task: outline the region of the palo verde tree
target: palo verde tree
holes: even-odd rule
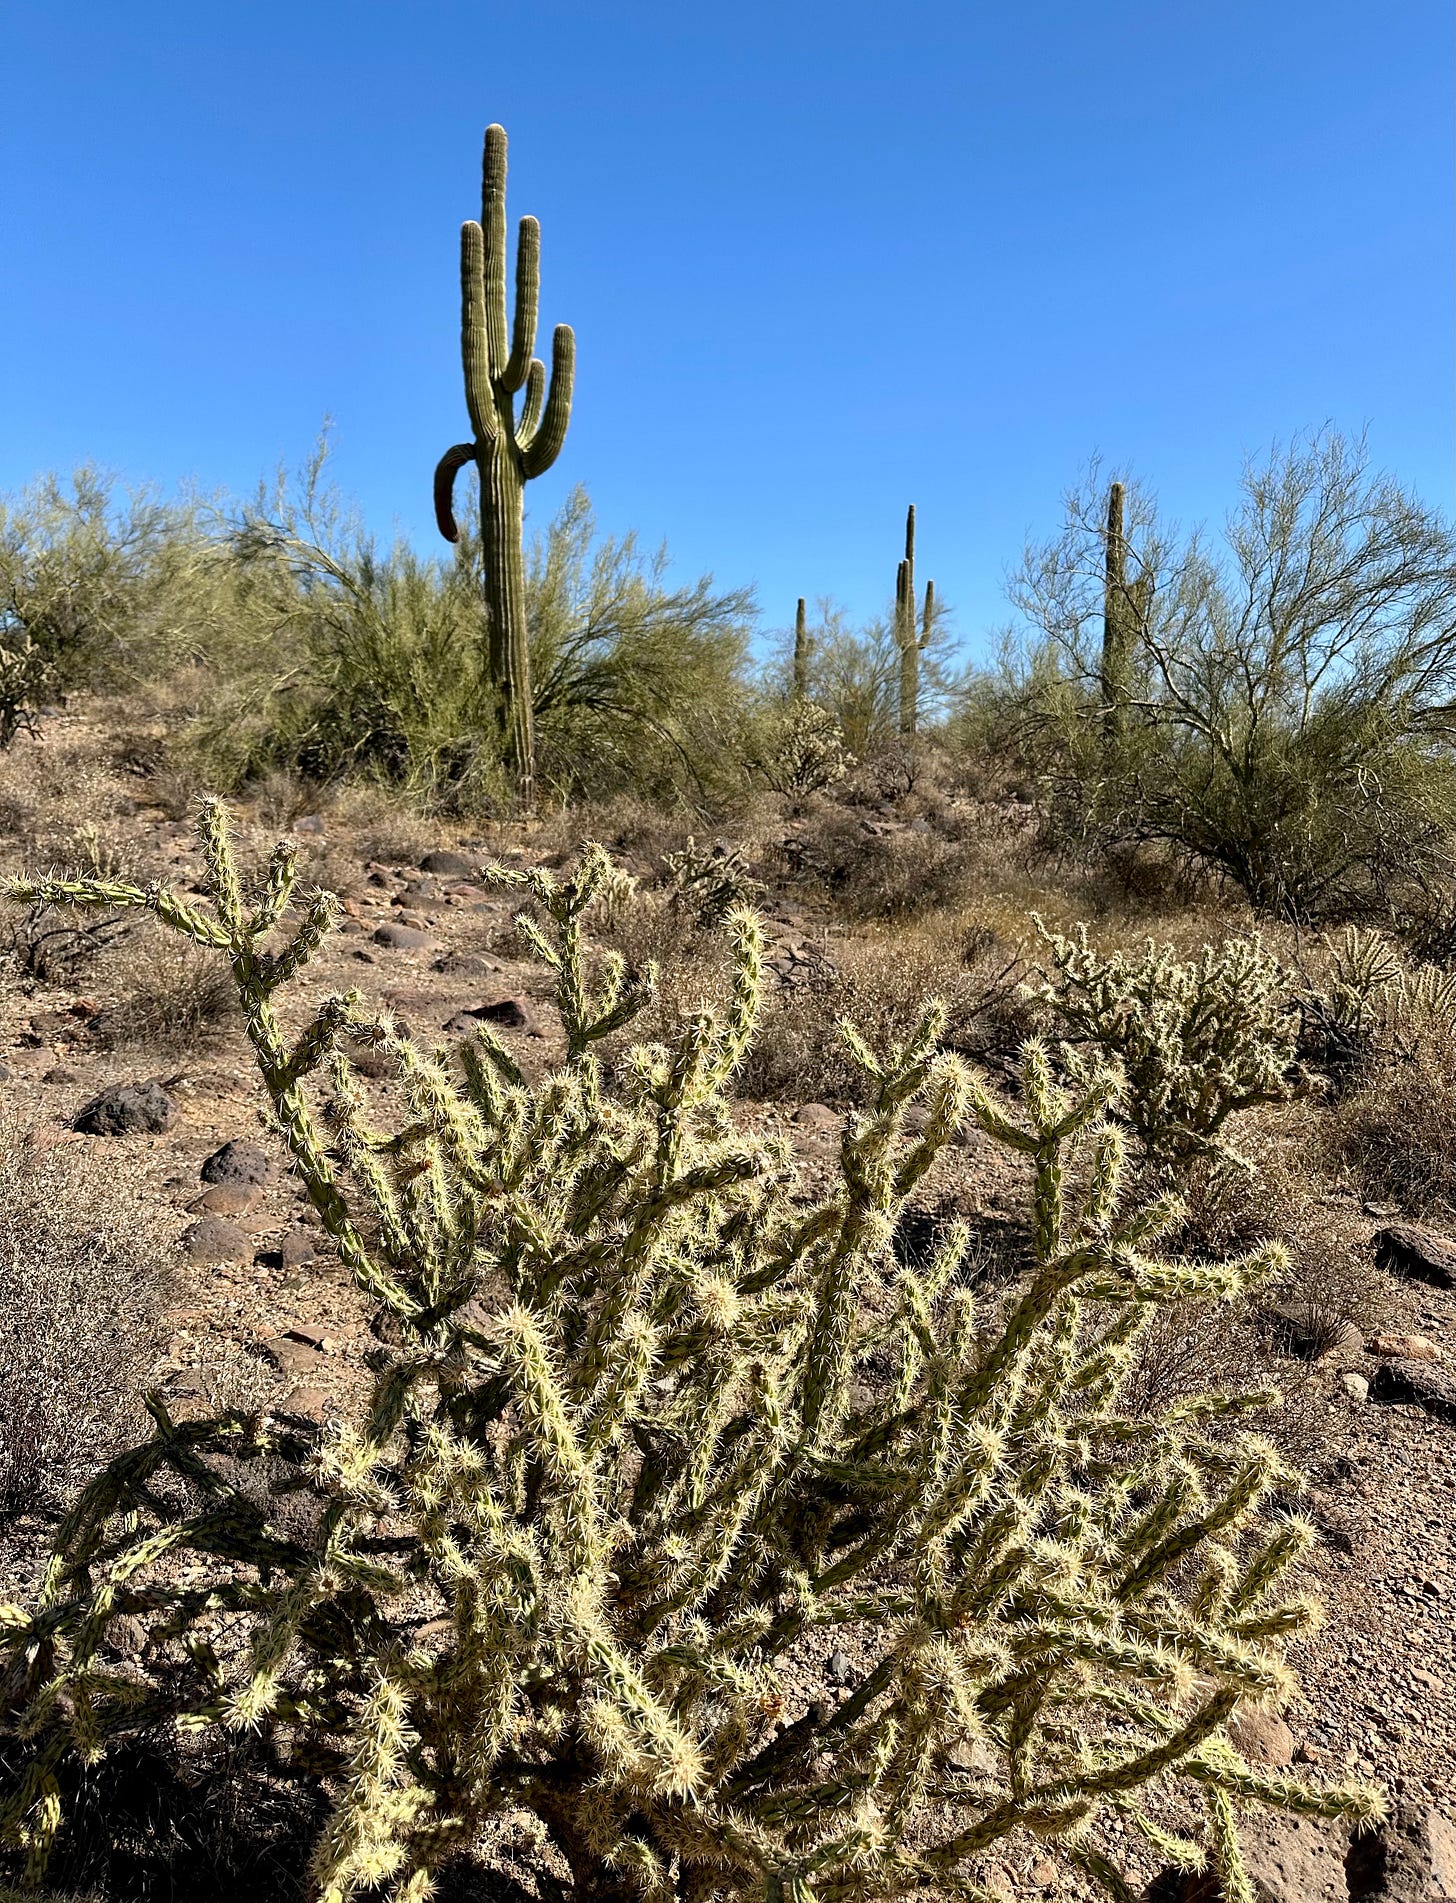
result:
[[[522,805],[530,805],[534,780],[534,741],[523,552],[524,484],[548,470],[561,452],[569,420],[574,374],[574,333],[567,324],[555,327],[549,393],[544,363],[534,355],[539,296],[539,225],[533,217],[522,217],[517,233],[514,322],[508,326],[505,205],[507,140],[503,127],[492,124],[485,133],[482,221],[466,221],[461,230],[462,356],[472,440],[450,447],[437,466],[434,489],[437,524],[446,541],[459,540],[452,503],[455,478],[468,463],[478,469],[485,598],[489,612],[489,675],[501,699],[507,754]],[[518,415],[515,397],[524,388],[524,402]]]
[[[1383,903],[1392,881],[1446,862],[1456,830],[1456,542],[1450,523],[1370,466],[1365,446],[1325,429],[1247,467],[1221,546],[1161,524],[1151,498],[1132,489],[1106,499],[1095,469],[1070,497],[1062,533],[1029,551],[1010,591],[1032,631],[1022,655],[1021,704],[1053,775],[1069,789],[1068,810],[1090,816],[1103,837],[1167,842],[1187,858],[1225,871],[1257,905],[1304,917],[1359,903]],[[1103,745],[1110,715],[1116,719],[1117,748]]]

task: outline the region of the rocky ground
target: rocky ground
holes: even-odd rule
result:
[[[1274,1846],[1259,1879],[1271,1896],[1456,1895],[1456,1852],[1439,1819],[1456,1815],[1456,1514],[1456,1247],[1430,1231],[1400,1230],[1398,1210],[1368,1210],[1363,1217],[1388,1283],[1388,1312],[1379,1335],[1349,1336],[1317,1365],[1292,1367],[1304,1440],[1314,1454],[1308,1506],[1322,1534],[1311,1581],[1329,1608],[1324,1629],[1301,1649],[1302,1694],[1259,1746],[1270,1762],[1354,1770],[1383,1780],[1409,1820],[1408,1835],[1345,1866],[1343,1846],[1308,1824]],[[2,1099],[42,1140],[94,1146],[178,1213],[189,1267],[151,1377],[177,1412],[205,1409],[246,1389],[317,1421],[352,1406],[368,1379],[363,1359],[372,1342],[362,1304],[260,1121],[250,1056],[237,1030],[221,1029],[171,1059],[106,1046],[106,1005],[88,992],[85,970],[63,983],[10,969],[0,975]],[[458,840],[401,858],[359,858],[342,928],[313,967],[310,995],[355,985],[426,1038],[493,1021],[531,1074],[560,1054],[560,1037],[541,972],[523,959],[510,931],[514,899],[476,880],[482,846]],[[963,1146],[933,1190],[979,1220],[984,1252],[1015,1250],[1020,1190],[1015,1174],[989,1144]],[[786,1128],[811,1179],[832,1167],[841,1115],[835,1105],[744,1105],[745,1117]],[[146,857],[184,892],[199,890],[201,868],[190,826],[141,806],[131,823],[146,836]],[[0,1543],[0,1598],[23,1589],[46,1531],[39,1521],[19,1521]],[[774,982],[789,983],[810,955],[797,913],[773,924]],[[1056,1866],[1034,1854],[985,1875],[1012,1895],[1058,1886]],[[340,862],[357,844],[305,819],[299,837]]]

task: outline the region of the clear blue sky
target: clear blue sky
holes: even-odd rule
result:
[[[90,457],[129,476],[247,489],[280,459],[300,460],[326,412],[336,421],[336,474],[377,530],[434,545],[428,486],[437,455],[466,432],[457,345],[458,222],[477,213],[480,134],[493,118],[511,133],[510,211],[543,221],[543,325],[571,321],[579,339],[578,401],[563,458],[529,494],[538,520],[585,480],[606,526],[665,540],[682,569],[758,585],[766,627],[790,620],[794,596],[831,593],[860,615],[888,598],[906,501],[919,505],[921,576],[933,575],[971,645],[1005,615],[1000,582],[1027,534],[1054,526],[1060,493],[1092,450],[1150,482],[1183,520],[1221,516],[1244,453],[1323,419],[1369,431],[1377,460],[1449,508],[1453,459],[1453,26],[1450,0],[1140,0],[924,0],[694,4],[689,0],[415,0],[257,0],[237,6],[10,0],[4,10],[0,182],[0,489]]]

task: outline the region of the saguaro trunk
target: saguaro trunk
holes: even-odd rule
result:
[[[462,359],[473,440],[448,449],[435,471],[435,508],[440,533],[451,543],[459,539],[453,511],[453,486],[459,470],[471,462],[478,468],[485,599],[489,617],[488,671],[500,697],[505,751],[522,805],[530,805],[534,789],[534,744],[523,552],[524,484],[550,467],[560,453],[569,420],[574,374],[574,334],[568,325],[555,327],[548,395],[545,366],[534,354],[539,294],[539,225],[531,216],[520,220],[516,258],[514,316],[508,325],[505,197],[507,144],[504,129],[493,124],[485,134],[481,221],[465,223],[461,233]],[[519,416],[515,395],[525,387]]]

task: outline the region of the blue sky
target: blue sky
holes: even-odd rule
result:
[[[888,599],[906,502],[919,506],[921,576],[934,575],[972,652],[1005,615],[1001,579],[1027,536],[1055,526],[1060,495],[1091,451],[1149,482],[1182,520],[1219,519],[1245,454],[1324,419],[1368,432],[1376,460],[1446,508],[1453,484],[1453,22],[1448,0],[1273,0],[855,4],[423,0],[205,6],[8,0],[3,34],[7,102],[0,128],[0,490],[89,457],[133,477],[249,489],[266,469],[305,455],[325,414],[334,418],[335,473],[377,531],[435,545],[428,495],[434,459],[466,431],[457,344],[458,222],[477,213],[480,133],[495,118],[511,133],[510,211],[543,221],[543,324],[570,321],[578,334],[578,398],[565,453],[528,497],[538,520],[584,480],[605,526],[666,542],[682,570],[758,585],[766,628],[789,621],[795,595],[831,594],[862,616]]]

